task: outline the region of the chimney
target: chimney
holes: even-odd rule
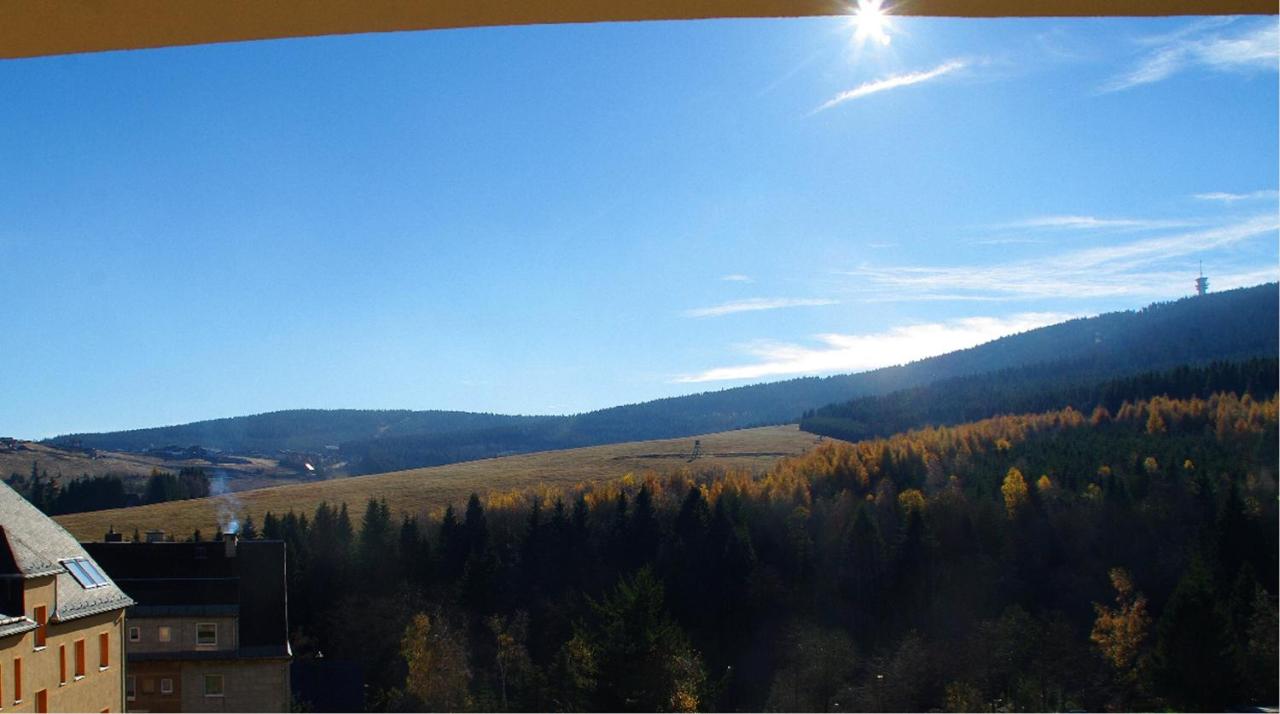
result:
[[[223,540],[226,558],[232,558],[236,557],[237,546],[239,537],[237,533],[225,533],[220,535],[222,540]]]

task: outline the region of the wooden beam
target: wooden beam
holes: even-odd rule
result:
[[[723,18],[765,18],[842,15],[849,12],[849,3],[823,0],[0,0],[0,59],[295,37],[506,25]],[[1277,14],[1277,0],[901,0],[891,9],[895,15],[963,17],[1047,17]]]

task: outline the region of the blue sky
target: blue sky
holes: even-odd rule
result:
[[[158,425],[295,407],[440,408],[518,413],[562,413],[801,375],[855,371],[934,354],[1054,321],[1185,296],[1202,260],[1215,290],[1277,279],[1277,26],[1275,18],[1124,20],[893,20],[888,43],[856,39],[848,18],[500,28],[275,41],[0,62],[0,312],[4,318],[0,434],[26,437]]]

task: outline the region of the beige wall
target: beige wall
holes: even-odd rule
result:
[[[50,623],[45,648],[35,649],[35,631],[0,639],[0,713],[36,711],[37,691],[47,690],[49,711],[120,712],[123,706],[123,683],[124,653],[122,631],[123,609],[59,623]],[[55,578],[51,576],[27,581],[25,592],[25,615],[34,619],[35,608],[44,605],[53,616]],[[83,638],[85,649],[85,676],[79,679],[74,678],[74,642]],[[110,658],[106,669],[99,668],[99,634],[106,632],[110,639]],[[22,659],[22,701],[14,703],[14,662],[17,657]],[[67,666],[67,683],[60,683],[59,647],[65,647]]]
[[[139,617],[130,617],[125,628],[126,637],[129,628],[136,627],[140,629],[141,642],[126,642],[126,649],[130,652],[177,652],[235,650],[238,646],[238,628],[236,618],[232,617],[169,617],[165,618]],[[217,627],[217,646],[196,645],[197,625],[200,623],[215,623]],[[159,642],[158,632],[160,626],[167,626],[171,628],[171,642]]]
[[[182,662],[181,710],[185,712],[241,712],[250,711],[267,712],[272,711],[287,712],[290,704],[289,662],[285,660]],[[204,695],[204,676],[208,675],[223,675],[224,697],[209,697]]]

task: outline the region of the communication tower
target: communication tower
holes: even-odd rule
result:
[[[1195,280],[1196,291],[1198,296],[1203,296],[1207,294],[1209,285],[1208,278],[1203,275],[1203,267],[1201,262],[1200,276]]]

